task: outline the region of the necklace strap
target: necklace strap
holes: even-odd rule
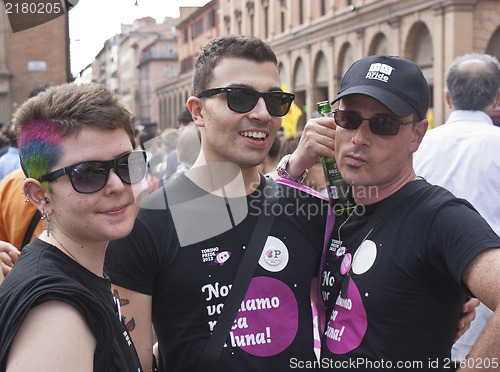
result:
[[[345,246],[345,250],[339,252],[338,250],[344,248],[343,244],[337,248],[336,254],[331,255],[327,261],[331,274],[334,278],[334,283],[330,291],[327,302],[336,301],[340,293],[343,298],[346,298],[349,281],[350,271],[357,250],[363,242],[385,217],[389,215],[395,208],[427,185],[427,182],[408,182],[405,186],[389,197],[383,200],[371,217],[359,231],[349,247]],[[352,215],[356,213],[357,206],[343,223],[342,223],[337,232],[339,242],[340,240],[340,229],[348,222]],[[329,247],[327,244],[324,255],[328,251]],[[337,240],[332,237],[330,241]]]

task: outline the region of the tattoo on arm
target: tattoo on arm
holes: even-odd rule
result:
[[[126,325],[127,330],[129,333],[133,331],[135,328],[135,319],[132,317],[130,321],[126,322],[125,327]]]
[[[129,304],[129,299],[125,299],[121,298],[117,289],[113,289],[113,295],[119,302],[120,307],[125,306]],[[126,317],[122,315],[123,321],[124,322],[128,332],[132,332],[135,328],[135,319],[132,317],[129,322],[125,319],[127,319]]]

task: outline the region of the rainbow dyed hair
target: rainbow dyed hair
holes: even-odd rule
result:
[[[68,83],[57,86],[50,87],[25,101],[14,114],[13,119],[18,136],[21,162],[24,172],[27,177],[38,179],[54,170],[54,168],[63,155],[63,148],[64,138],[78,133],[84,128],[94,128],[102,130],[108,130],[123,129],[128,135],[133,148],[135,146],[134,133],[132,125],[132,114],[107,87],[97,83],[82,84]],[[48,188],[48,183],[43,185]]]
[[[44,175],[50,173],[61,157],[63,149],[62,145],[63,141],[61,134],[62,129],[60,124],[47,121],[42,121],[32,120],[24,125],[19,135],[19,145],[21,162],[24,173],[28,177],[39,179]]]

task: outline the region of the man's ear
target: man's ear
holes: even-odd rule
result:
[[[445,93],[445,100],[449,108],[453,110],[452,104],[451,103],[450,96],[448,90],[446,90]]]
[[[413,131],[411,147],[411,153],[416,152],[424,136],[428,129],[429,124],[427,119],[424,119],[417,122]]]
[[[26,178],[23,183],[23,192],[25,196],[39,211],[43,212],[48,215],[51,215],[53,211],[52,206],[50,199],[50,195],[48,191],[38,180],[31,178]]]
[[[493,104],[493,109],[494,109],[498,106],[500,105],[500,92],[499,92],[496,97],[494,105]]]
[[[190,112],[194,122],[198,127],[204,127],[204,119],[202,109],[202,99],[194,96],[191,96],[187,101],[187,106]]]

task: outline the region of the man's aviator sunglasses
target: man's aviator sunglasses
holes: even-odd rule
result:
[[[207,90],[199,94],[197,98],[208,97],[224,93],[226,93],[227,106],[233,111],[239,113],[246,113],[252,110],[256,105],[260,97],[264,99],[269,115],[282,117],[287,114],[296,95],[280,91],[260,92],[249,88],[239,87],[223,87],[221,88],[215,88]]]
[[[402,123],[397,120],[397,118],[390,116],[375,116],[371,118],[364,118],[354,112],[337,109],[334,112],[334,119],[337,125],[345,129],[352,130],[358,129],[365,120],[368,121],[370,130],[375,134],[386,136],[392,136],[397,134],[401,125],[413,124],[421,120],[416,120]]]
[[[131,151],[114,159],[105,161],[99,161],[95,160],[76,163],[54,171],[39,178],[39,181],[46,181],[51,182],[64,175],[67,174],[75,191],[86,194],[94,193],[99,191],[104,188],[108,181],[110,170],[113,169],[122,182],[126,184],[132,184],[140,182],[145,176],[147,168],[146,159],[146,155],[144,151]]]

